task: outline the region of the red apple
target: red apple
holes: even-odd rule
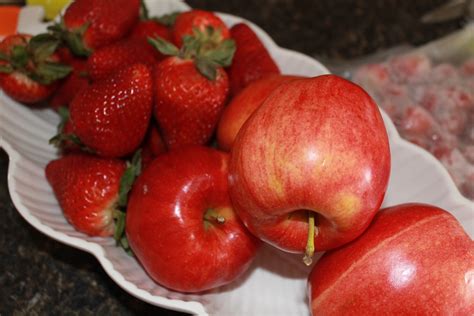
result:
[[[233,211],[228,192],[228,154],[209,148],[194,146],[175,150],[158,156],[140,175],[131,191],[126,220],[126,234],[132,250],[150,276],[158,283],[173,290],[184,292],[199,292],[231,282],[243,273],[249,266],[255,255],[259,241],[249,233]]]
[[[258,80],[251,83],[235,96],[223,112],[217,130],[217,138],[219,146],[222,150],[230,151],[233,143],[241,127],[250,116],[263,102],[270,94],[274,90],[281,84],[301,77],[286,75],[273,74]]]
[[[403,204],[380,211],[364,234],[354,241],[340,248],[326,253],[315,265],[309,279],[310,304],[313,315],[474,315],[474,244],[454,217],[447,212],[434,206],[419,204]]]
[[[272,245],[286,251],[295,252],[306,252],[307,265],[314,250],[325,250],[337,247],[354,239],[364,231],[379,208],[385,193],[390,171],[390,154],[387,134],[379,111],[375,103],[362,88],[342,78],[332,75],[324,75],[315,78],[299,79],[280,85],[253,114],[240,130],[232,151],[230,167],[230,192],[234,207],[240,217],[252,233]]]

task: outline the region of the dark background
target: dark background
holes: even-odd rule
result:
[[[149,305],[131,296],[120,288],[108,277],[94,257],[86,253],[61,244],[43,235],[27,224],[16,211],[9,196],[6,179],[8,159],[4,151],[0,150],[0,315],[110,315],[182,315]],[[444,1],[414,0],[359,1],[339,0],[314,1],[300,0],[269,0],[251,1],[194,0],[186,2],[193,7],[230,13],[250,20],[263,28],[281,46],[302,52],[314,57],[321,57],[335,65],[340,61],[360,57],[378,50],[404,44],[422,44],[460,28],[464,24],[461,19],[434,25],[424,25],[419,22],[420,16],[427,11],[445,2]]]

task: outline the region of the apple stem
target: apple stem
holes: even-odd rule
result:
[[[306,248],[304,257],[303,258],[303,262],[308,266],[312,264],[312,258],[314,254],[315,250],[314,242],[315,234],[315,215],[313,212],[309,212],[308,217],[308,236]]]
[[[213,211],[214,210],[209,209],[209,210],[205,212],[204,219],[210,222],[215,221],[220,224],[224,224],[225,222],[225,217],[222,216]]]

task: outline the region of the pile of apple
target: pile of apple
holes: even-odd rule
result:
[[[52,142],[60,146],[62,156],[46,165],[46,174],[66,218],[77,230],[92,236],[113,236],[121,246],[133,253],[153,280],[170,289],[183,292],[202,292],[234,281],[249,267],[263,241],[286,252],[301,253],[305,264],[311,265],[314,251],[328,251],[314,265],[308,283],[312,314],[451,314],[466,315],[474,313],[474,244],[453,216],[437,207],[419,204],[400,205],[379,211],[387,186],[390,170],[390,154],[387,134],[377,105],[361,87],[337,76],[325,75],[311,78],[283,75],[255,33],[244,23],[228,28],[214,13],[197,10],[156,18],[147,17],[146,10],[137,0],[76,0],[68,8],[60,23],[50,27],[49,33],[35,36],[11,35],[0,44],[0,85],[6,94],[28,105],[49,104],[59,110],[64,120]]]

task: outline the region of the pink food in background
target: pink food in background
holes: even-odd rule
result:
[[[443,163],[461,192],[467,197],[474,200],[474,57],[459,65],[444,63],[435,64],[426,54],[417,53],[392,57],[386,62],[362,66],[353,74],[353,81],[364,87],[391,118],[402,137],[428,150]]]

